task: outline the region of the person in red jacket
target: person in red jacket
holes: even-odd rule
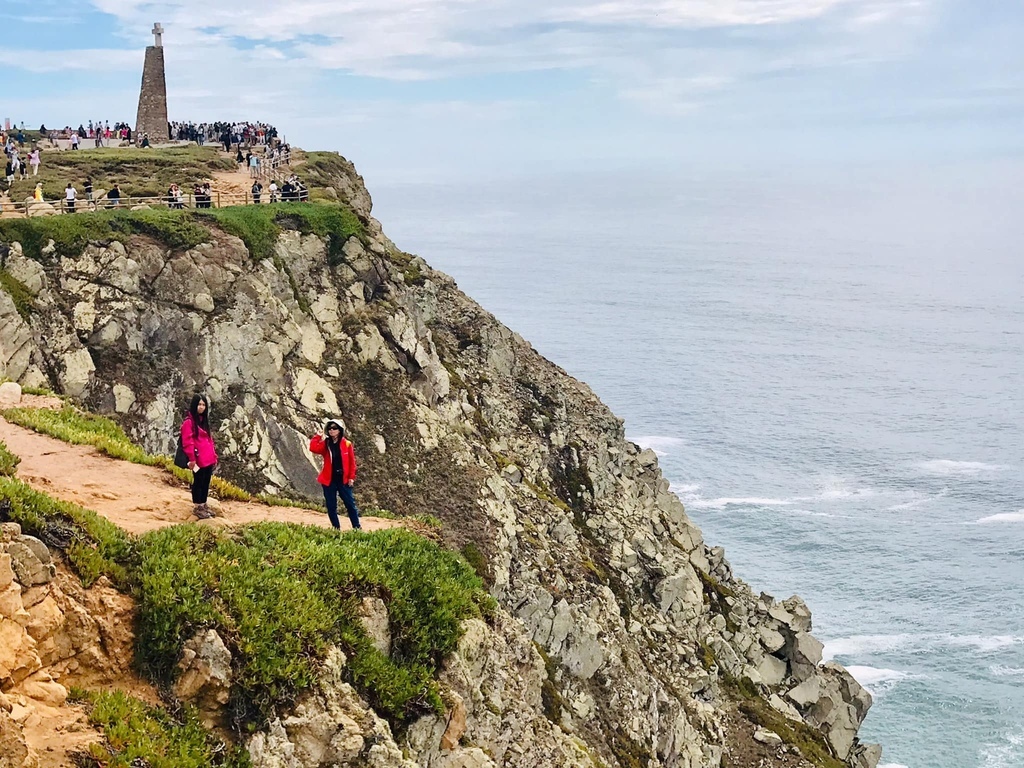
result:
[[[310,440],[310,450],[323,458],[323,467],[317,478],[322,487],[329,518],[333,528],[340,529],[340,523],[337,513],[337,498],[340,493],[353,529],[361,529],[359,511],[354,500],[353,487],[356,474],[356,462],[353,444],[344,437],[344,422],[340,419],[329,419],[325,426],[324,434],[313,435]]]
[[[199,519],[207,519],[215,516],[207,504],[210,483],[215,466],[218,462],[210,427],[209,406],[206,396],[195,393],[181,427],[182,448],[189,460],[189,467],[193,473],[193,481],[191,487],[192,500],[194,504],[193,514]]]

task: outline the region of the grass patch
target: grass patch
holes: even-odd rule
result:
[[[282,228],[293,229],[305,234],[315,234],[328,240],[328,261],[333,265],[339,263],[343,257],[342,249],[346,241],[352,236],[364,237],[364,226],[352,211],[337,204],[317,203],[278,203],[270,205],[240,206],[199,211],[196,216],[213,220],[225,231],[242,239],[253,258],[259,260],[273,257],[275,244]]]
[[[11,298],[19,315],[27,322],[34,310],[34,298],[26,286],[4,269],[0,269],[0,290],[8,294]]]
[[[456,648],[461,619],[478,614],[489,601],[481,582],[464,560],[401,528],[365,535],[277,523],[263,523],[245,527],[231,534],[199,526],[177,526],[146,534],[140,541],[138,658],[156,681],[170,682],[183,644],[198,631],[214,626],[233,650],[236,678],[230,706],[237,723],[262,723],[279,706],[289,704],[316,681],[317,662],[329,644],[338,644],[349,656],[348,672],[354,685],[378,711],[399,724],[419,712],[443,709],[433,676],[444,657]],[[389,605],[393,651],[388,658],[372,647],[355,615],[360,598],[381,594]]]
[[[21,201],[31,196],[37,182],[43,183],[44,198],[48,201],[60,200],[68,182],[72,182],[81,194],[85,180],[91,177],[95,190],[110,190],[115,182],[121,186],[122,196],[147,197],[164,195],[171,184],[176,182],[187,193],[196,183],[211,179],[216,171],[234,171],[237,167],[234,159],[218,152],[215,147],[199,147],[195,146],[153,149],[121,148],[94,148],[75,151],[60,151],[43,146],[38,176],[16,181],[12,184],[11,200]]]
[[[104,742],[90,744],[85,752],[79,755],[77,764],[89,768],[135,768],[140,765],[149,768],[209,768],[216,765],[225,768],[248,768],[251,764],[247,753],[242,748],[230,748],[204,729],[194,711],[186,707],[177,718],[161,708],[152,707],[122,692],[88,692],[73,688],[72,698],[85,704],[91,723],[103,730]]]
[[[20,242],[27,257],[44,262],[43,250],[52,239],[55,257],[77,258],[91,242],[106,243],[117,241],[127,244],[129,236],[135,234],[148,235],[172,249],[187,249],[212,240],[209,223],[241,239],[254,260],[273,258],[276,242],[282,228],[294,229],[306,234],[315,234],[328,240],[328,261],[333,265],[342,262],[344,244],[353,235],[365,239],[364,225],[352,211],[337,204],[279,203],[271,205],[234,206],[212,209],[154,209],[135,211],[125,209],[90,211],[69,215],[0,219],[0,242]]]
[[[125,564],[130,563],[134,550],[134,543],[129,535],[112,523],[91,511],[68,502],[59,501],[33,489],[27,484],[11,476],[0,476],[0,522],[17,522],[26,534],[35,536],[51,547],[63,550],[75,571],[87,588],[104,574],[124,588],[130,581]]]
[[[0,441],[0,476],[7,477],[14,477],[16,473],[17,467],[20,462],[20,458],[14,454],[9,450],[4,442]]]
[[[148,454],[145,450],[133,443],[120,427],[108,418],[84,412],[66,403],[60,410],[23,408],[6,409],[0,412],[8,421],[72,444],[93,446],[102,453],[116,459],[138,464],[162,468],[184,483],[191,483],[192,472],[176,467],[171,456]],[[270,505],[296,507],[320,510],[317,505],[301,501],[284,499],[263,494],[256,496],[221,478],[213,477],[211,483],[211,492],[217,499],[249,502],[254,501]]]

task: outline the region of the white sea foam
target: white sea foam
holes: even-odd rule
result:
[[[897,651],[930,651],[945,647],[973,648],[977,652],[984,654],[1015,646],[1024,644],[1024,636],[1006,635],[962,635],[940,634],[894,634],[892,635],[861,635],[835,639],[825,642],[823,653],[824,660],[831,660],[837,657],[852,657]]]
[[[980,768],[1019,768],[1024,762],[1024,728],[1019,731],[1006,733],[1000,742],[983,746],[978,755],[983,761]]]
[[[867,666],[850,665],[845,668],[854,678],[876,698],[882,696],[894,687],[901,681],[911,677],[908,673],[902,672],[897,670]]]
[[[887,764],[883,764],[878,766],[878,768],[908,768],[910,767],[902,764],[889,763]]]
[[[999,677],[1024,678],[1024,668],[1020,668],[1008,667],[1000,665],[992,665],[988,668],[992,675]]]
[[[698,484],[682,484],[678,485],[674,483],[670,483],[670,491],[680,496],[691,496],[699,490],[701,486]]]
[[[921,470],[929,474],[952,476],[976,476],[984,473],[999,472],[1008,468],[1004,466],[972,461],[959,461],[942,459],[922,462],[915,465]]]
[[[654,450],[657,456],[664,456],[685,443],[683,439],[674,437],[653,435],[655,436],[641,436],[629,438],[642,448]]]
[[[791,505],[793,502],[789,500],[768,498],[752,497],[725,497],[713,499],[694,499],[689,502],[689,506],[696,508],[707,509],[722,509],[732,506],[760,506],[764,507],[785,506]]]
[[[946,497],[949,493],[949,488],[944,488],[937,495],[921,495],[915,492],[914,496],[911,500],[888,507],[888,511],[905,511],[917,508],[941,498]]]
[[[986,524],[1009,523],[1020,523],[1024,522],[1024,509],[1014,513],[1000,513],[979,519],[974,523],[981,525]]]

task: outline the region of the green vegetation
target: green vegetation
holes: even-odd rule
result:
[[[90,768],[134,768],[141,765],[150,768],[209,768],[216,765],[225,768],[248,768],[250,762],[244,750],[229,748],[204,729],[194,711],[186,707],[179,717],[173,717],[163,709],[150,706],[122,692],[90,692],[72,689],[72,697],[86,704],[91,722],[103,731],[104,742],[90,744],[86,752],[78,756],[77,764]]]
[[[4,269],[0,269],[0,290],[8,294],[12,299],[19,314],[23,319],[28,320],[33,311],[34,300],[32,295],[28,290],[25,285],[15,278],[8,272]]]
[[[87,586],[104,574],[138,601],[136,662],[156,683],[171,683],[184,643],[198,631],[215,627],[232,650],[235,679],[229,711],[238,727],[258,726],[313,685],[328,645],[337,645],[347,654],[346,677],[380,713],[399,726],[423,710],[444,711],[434,676],[443,659],[455,649],[464,617],[493,615],[495,604],[470,566],[457,555],[405,529],[340,535],[335,530],[280,523],[256,524],[229,531],[193,525],[178,525],[134,537],[89,510],[50,498],[12,477],[0,477],[0,520],[18,522],[26,532],[61,550]],[[388,604],[392,644],[390,656],[375,649],[357,617],[362,597],[379,596]],[[78,424],[92,422],[92,434],[105,433],[108,449],[124,441],[108,421],[77,413]],[[0,469],[12,476],[17,459],[0,444]]]
[[[462,547],[460,551],[464,558],[473,569],[476,574],[486,583],[491,581],[490,567],[486,557],[480,550],[474,541],[468,541]]]
[[[364,231],[362,223],[352,211],[338,205],[306,203],[277,203],[272,205],[250,206],[238,206],[198,211],[194,213],[199,218],[215,221],[221,229],[242,239],[254,259],[271,258],[282,227],[294,229],[304,234],[315,234],[328,239],[328,256],[330,263],[335,264],[341,260],[344,243],[353,235],[362,236]]]
[[[39,538],[50,546],[64,550],[70,563],[85,585],[89,586],[105,574],[120,586],[130,583],[125,565],[130,562],[134,549],[133,541],[126,532],[93,512],[68,502],[59,501],[35,490],[25,483],[14,478],[12,466],[10,473],[0,477],[0,521],[18,522],[24,531]],[[0,453],[10,455],[5,446]]]
[[[731,676],[725,675],[725,689],[737,703],[739,711],[756,725],[766,728],[781,737],[786,744],[796,746],[803,758],[819,768],[845,768],[845,764],[833,755],[823,734],[808,725],[791,720],[773,708],[762,696],[755,685],[745,678],[741,681]]]
[[[0,440],[0,476],[5,477],[14,477],[16,473],[17,467],[20,462],[20,458],[9,451],[5,443]]]
[[[140,447],[133,443],[120,427],[110,419],[84,412],[66,403],[60,410],[24,408],[7,409],[0,412],[8,421],[72,444],[93,446],[102,453],[113,458],[147,466],[159,467],[171,473],[182,482],[191,483],[191,471],[174,466],[172,457],[148,454]],[[216,498],[243,501],[257,501],[268,505],[297,507],[319,510],[318,506],[307,502],[279,498],[263,494],[256,496],[221,478],[215,476],[211,482],[211,491]]]
[[[561,725],[562,711],[566,703],[561,695],[556,681],[557,669],[557,663],[539,644],[534,643],[535,648],[544,661],[546,676],[542,684],[542,705],[545,715],[550,722]]]
[[[336,204],[278,203],[272,205],[227,207],[218,209],[184,210],[155,209],[132,211],[123,208],[66,215],[0,219],[0,242],[20,242],[26,256],[39,261],[44,261],[43,251],[49,240],[54,242],[54,257],[78,257],[90,242],[127,242],[130,235],[139,234],[152,237],[170,248],[185,249],[213,240],[208,223],[242,239],[254,259],[271,258],[282,227],[296,229],[304,234],[315,234],[328,239],[328,258],[333,265],[341,261],[343,244],[353,235],[364,237],[364,226],[353,212]]]
[[[216,147],[201,147],[193,146],[155,149],[115,148],[83,149],[76,151],[59,151],[43,145],[38,176],[14,182],[10,196],[12,200],[21,201],[31,196],[37,182],[43,183],[44,198],[48,200],[60,200],[68,182],[72,182],[81,193],[85,179],[92,179],[95,190],[110,190],[114,183],[119,184],[123,196],[144,197],[163,196],[172,183],[177,183],[186,192],[197,183],[211,179],[216,171],[234,171],[238,167],[234,159],[219,152]]]
[[[612,732],[609,745],[618,762],[619,768],[646,768],[657,759],[647,747],[637,742],[627,735],[623,729],[618,728]]]
[[[366,535],[275,523],[259,523],[228,534],[207,527],[177,526],[147,534],[140,540],[138,645],[137,658],[156,681],[169,682],[184,642],[199,630],[215,626],[233,651],[236,676],[231,707],[238,722],[263,722],[277,705],[288,704],[315,682],[318,660],[329,644],[338,644],[349,656],[348,670],[353,683],[378,711],[399,723],[423,709],[443,709],[433,676],[442,659],[456,648],[461,619],[478,614],[490,601],[479,579],[462,559],[407,531],[396,529]],[[380,594],[388,603],[393,650],[388,657],[374,649],[356,617],[360,598]]]

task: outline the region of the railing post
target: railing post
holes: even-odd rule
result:
[[[222,207],[221,200],[221,193],[218,189],[217,194],[217,206],[218,208]]]

